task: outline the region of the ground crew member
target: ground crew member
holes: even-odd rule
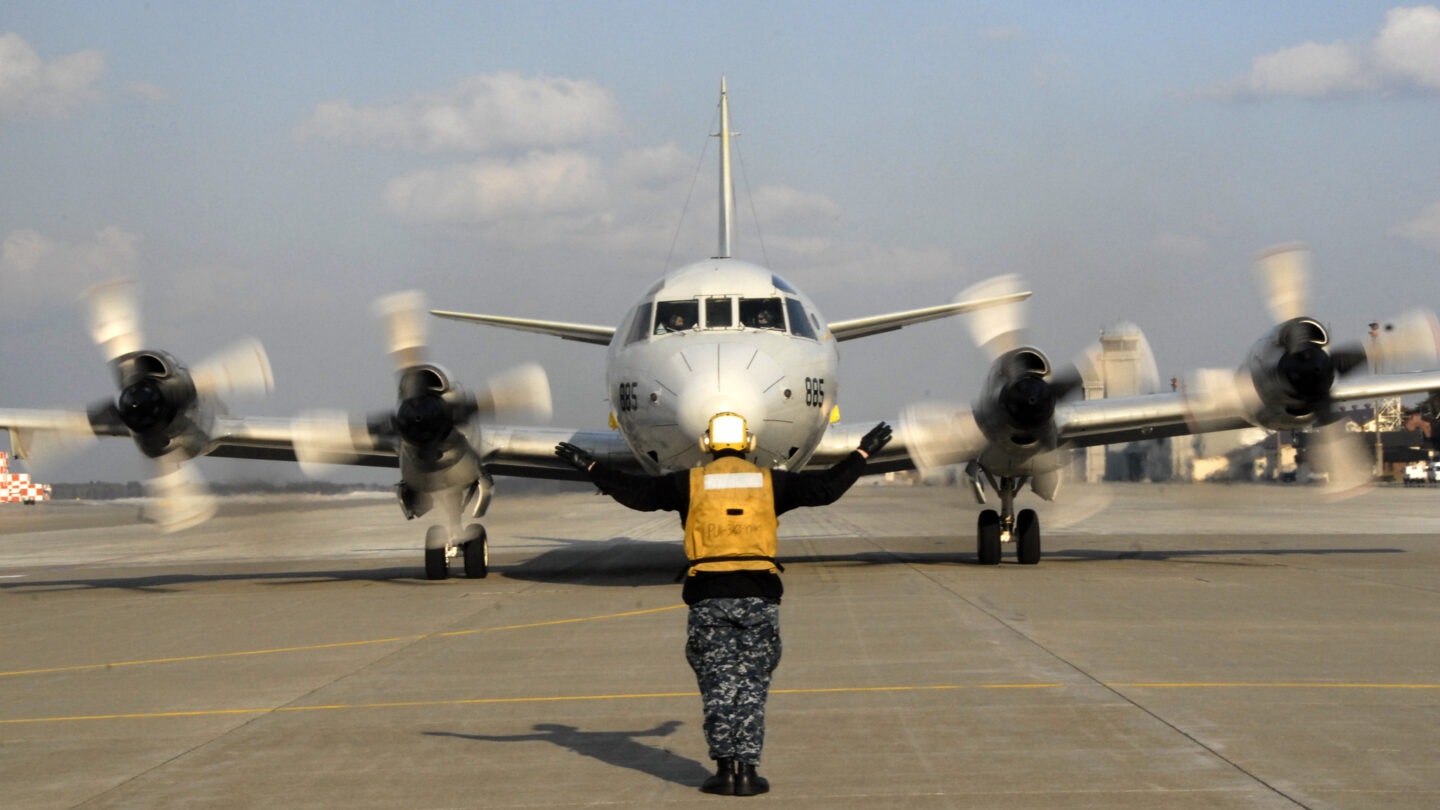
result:
[[[556,455],[587,472],[599,489],[624,505],[642,511],[667,510],[682,514],[687,560],[682,599],[690,606],[685,657],[696,674],[704,709],[704,734],[717,770],[700,788],[707,794],[749,796],[768,792],[768,781],[756,773],[764,739],[764,712],[771,676],[780,659],[779,606],[783,590],[776,559],[778,515],[797,507],[827,505],[838,499],[862,474],[867,459],[890,442],[892,429],[882,421],[862,438],[858,450],[827,470],[805,473],[761,468],[743,458],[756,444],[741,415],[727,412],[712,417],[700,446],[714,458],[705,466],[658,476],[631,475],[607,468],[582,449],[565,441],[556,446]]]

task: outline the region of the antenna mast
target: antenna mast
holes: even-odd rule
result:
[[[730,163],[730,130],[726,78],[722,75],[720,102],[720,183],[719,242],[717,258],[730,258],[732,251],[734,211],[734,195]]]

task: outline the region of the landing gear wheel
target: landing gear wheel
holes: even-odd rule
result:
[[[448,578],[448,556],[447,552],[448,534],[443,526],[436,525],[431,527],[427,532],[425,554],[425,575],[428,580],[443,580]]]
[[[466,534],[469,539],[462,544],[464,571],[467,578],[476,579],[484,579],[488,574],[489,555],[487,534],[483,526],[474,523],[468,529]]]
[[[1015,528],[1016,551],[1017,563],[1024,565],[1036,565],[1041,559],[1041,540],[1039,520],[1036,512],[1031,509],[1024,509],[1017,514]]]
[[[997,510],[987,509],[980,513],[977,522],[977,547],[978,565],[999,565],[1001,557],[1001,539],[1000,518]]]

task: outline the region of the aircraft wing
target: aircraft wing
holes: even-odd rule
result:
[[[610,326],[540,320],[436,310],[430,310],[431,314],[441,318],[482,324],[515,330],[554,336],[569,340],[608,346],[616,329]]]
[[[862,437],[881,420],[873,422],[831,425],[817,449],[805,466],[803,470],[815,470],[833,466],[858,448]],[[867,460],[865,471],[866,475],[914,469],[915,465],[909,454],[904,436],[897,430],[891,440],[881,452]],[[886,420],[893,424],[895,420]]]
[[[993,306],[1021,301],[1030,297],[1031,293],[1026,291],[1003,295],[964,301],[918,309],[834,322],[829,323],[829,330],[836,341],[843,341],[896,330],[905,326],[965,313]]]
[[[1075,448],[1238,429],[1254,426],[1248,420],[1234,415],[1205,417],[1194,414],[1184,393],[1159,393],[1064,403],[1057,407],[1054,416],[1060,446]],[[1332,390],[1333,401],[1360,401],[1440,390],[1440,370],[1371,376],[1337,383]],[[874,424],[873,422],[833,425],[804,469],[820,469],[837,463],[857,447],[861,438]],[[866,474],[915,469],[904,430],[897,430],[893,439],[878,456],[867,463]],[[976,444],[971,458],[978,457],[984,445]]]
[[[9,430],[10,444],[14,457],[20,460],[31,458],[35,450],[43,453],[53,449],[63,451],[67,448],[82,446],[100,436],[130,436],[129,431],[106,411],[97,406],[91,412],[31,409],[0,409],[0,428]]]
[[[563,480],[586,480],[582,475],[553,454],[555,445],[564,440],[582,447],[610,466],[635,473],[642,470],[618,432],[496,425],[482,425],[477,447],[486,470],[494,475]],[[82,445],[102,437],[131,437],[131,432],[108,412],[96,407],[91,412],[31,409],[0,409],[0,429],[8,429],[15,458],[22,460]],[[198,456],[296,462],[294,422],[287,418],[218,416],[213,420]],[[337,463],[349,466],[398,468],[399,438],[392,430],[373,424],[356,432],[353,456]]]
[[[1193,419],[1185,396],[1178,392],[1070,402],[1057,407],[1054,418],[1061,446],[1081,447],[1252,427],[1248,421],[1238,417],[1216,418],[1200,422]]]
[[[1193,414],[1185,396],[1179,392],[1073,402],[1056,407],[1055,422],[1063,445],[1077,447],[1124,442],[1252,427],[1251,422],[1236,415],[1206,417]],[[1440,390],[1440,371],[1424,371],[1359,377],[1336,382],[1330,390],[1330,399],[1335,402],[1364,401]]]
[[[1391,397],[1425,392],[1440,391],[1440,371],[1416,372],[1379,375],[1336,381],[1331,390],[1332,399],[1346,401]]]

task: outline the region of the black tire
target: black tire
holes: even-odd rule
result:
[[[476,579],[484,579],[488,574],[489,555],[487,534],[483,526],[476,524],[468,528],[467,535],[475,535],[462,545],[464,571],[467,578]]]
[[[1000,522],[999,514],[995,510],[987,509],[980,513],[977,522],[977,562],[981,565],[998,565],[1001,559]]]
[[[1024,565],[1036,565],[1041,559],[1041,541],[1040,526],[1037,513],[1031,509],[1023,509],[1016,516],[1015,534],[1017,563]]]
[[[449,575],[446,553],[446,545],[448,538],[445,528],[439,525],[430,527],[427,532],[425,554],[425,574],[427,580],[446,580]]]

